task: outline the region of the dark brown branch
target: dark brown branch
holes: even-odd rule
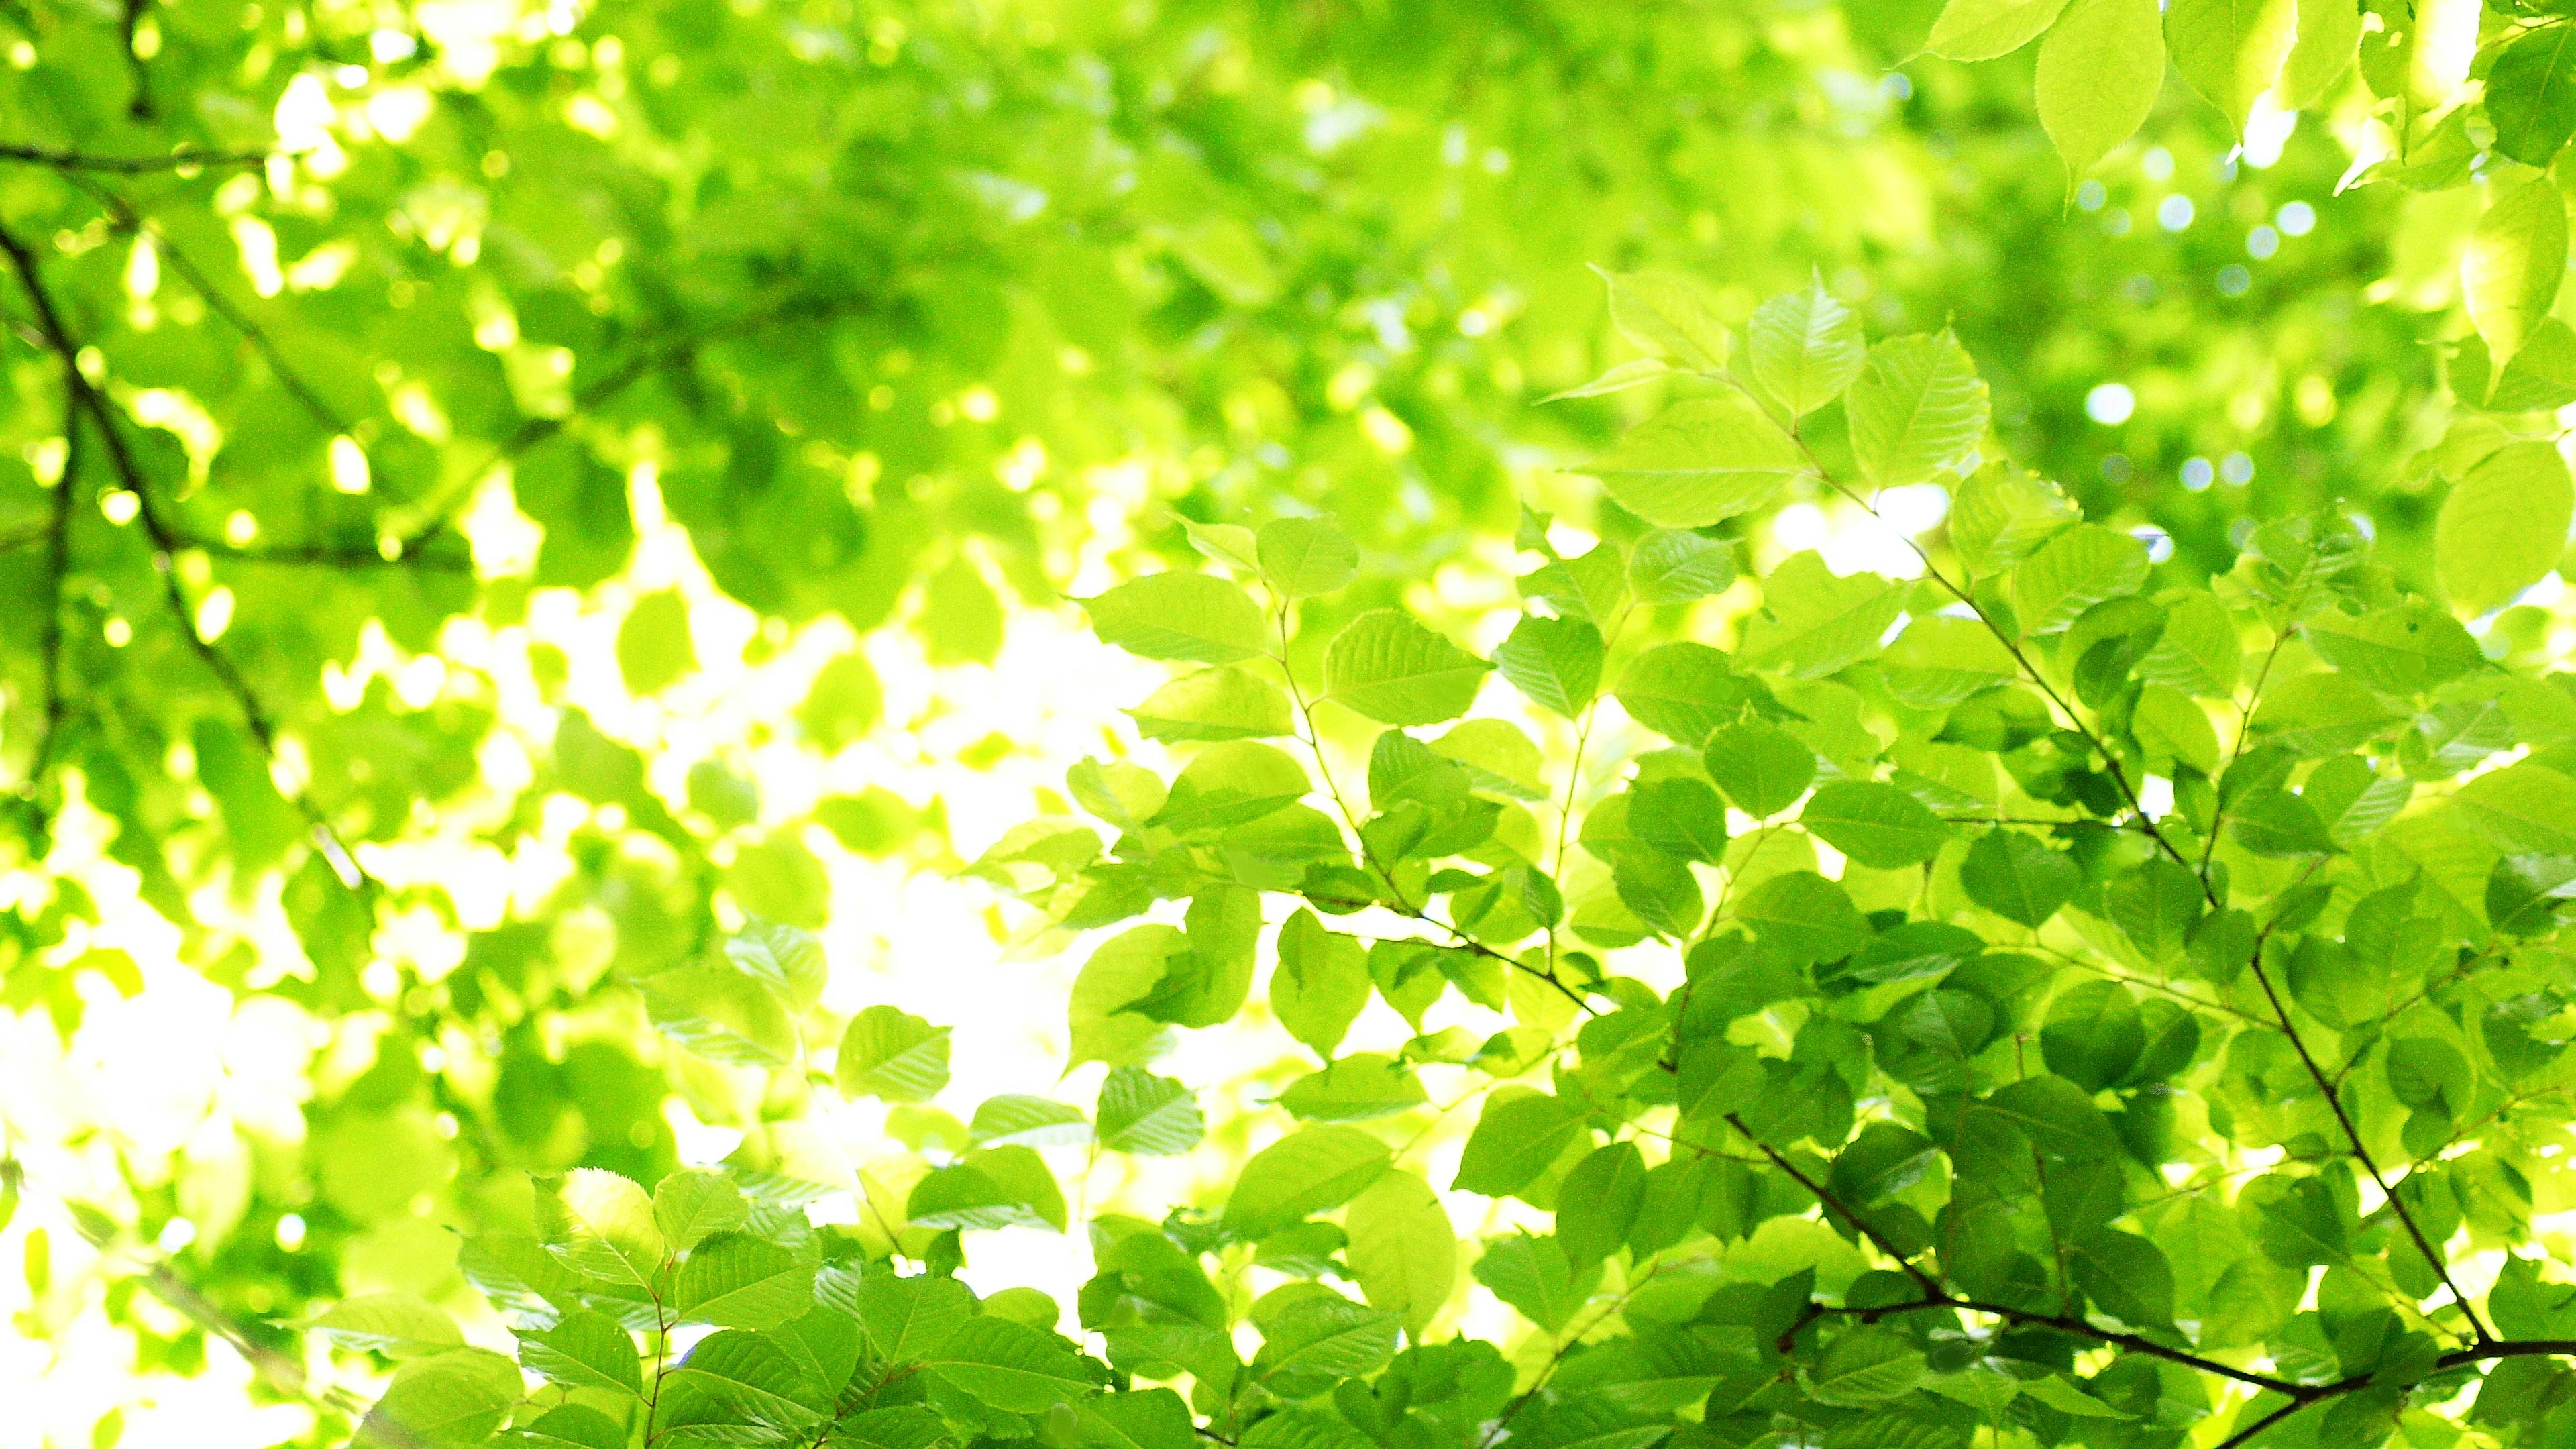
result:
[[[2101,1328],[2080,1318],[2041,1313],[1955,1296],[1862,1217],[1771,1145],[1761,1139],[1733,1112],[1724,1119],[1832,1214],[1843,1218],[1900,1266],[1926,1294],[1924,1300],[1879,1310],[1834,1310],[1840,1312],[1887,1312],[1947,1309],[1980,1313],[2035,1327],[2043,1327],[2113,1345],[2265,1389],[2296,1395],[2303,1387],[2288,1381],[2257,1374],[2161,1344],[2139,1335]]]
[[[260,153],[183,151],[164,156],[107,156],[20,144],[0,144],[0,160],[44,167],[59,171],[127,175],[145,175],[210,167],[232,168],[264,166],[274,156],[286,156],[294,153]]]
[[[123,233],[148,237],[161,260],[190,287],[203,302],[238,333],[263,358],[286,392],[327,430],[336,434],[350,434],[352,425],[327,403],[286,359],[281,348],[160,229],[139,213],[122,197],[104,188],[80,182],[74,180],[109,212],[112,224]]]
[[[2218,1445],[2216,1449],[2237,1449],[2277,1423],[2307,1407],[2314,1400],[2294,1398],[2291,1402],[2264,1416],[2251,1425],[2235,1431]]]
[[[157,120],[157,108],[152,95],[148,64],[138,48],[138,32],[151,7],[152,0],[123,0],[121,31],[124,52],[129,69],[133,91],[128,113],[133,120],[146,122]]]
[[[70,331],[42,277],[33,251],[14,234],[0,227],[0,247],[26,290],[48,349],[57,355],[63,370],[67,407],[89,416],[117,477],[138,502],[137,516],[155,546],[153,564],[180,635],[233,701],[266,760],[278,758],[277,730],[262,701],[231,659],[197,628],[192,604],[177,574],[177,557],[187,546],[156,507],[145,473],[118,427],[114,411],[80,368],[81,345]],[[358,865],[321,810],[299,789],[288,797],[309,824],[314,844],[343,882],[352,889],[379,890],[380,886]]]
[[[68,705],[63,678],[64,653],[63,596],[69,570],[70,529],[74,514],[73,495],[78,476],[77,411],[68,396],[65,401],[65,455],[56,481],[49,522],[39,536],[47,541],[45,616],[40,630],[43,713],[37,741],[19,786],[19,794],[31,803],[38,801],[57,746]],[[38,823],[49,828],[46,811],[40,803],[33,805]]]

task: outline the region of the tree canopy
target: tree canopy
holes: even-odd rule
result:
[[[2576,723],[2564,410],[2576,404],[2563,153],[2576,129],[2576,22],[2546,4],[1977,0],[1637,5],[880,4],[40,2],[0,8],[0,592],[0,1222],[27,1414],[0,1442],[621,1446],[1886,1449],[2557,1445],[2576,1433],[2576,1264],[2563,1235],[2576,981],[2558,934],[2576,883]]]

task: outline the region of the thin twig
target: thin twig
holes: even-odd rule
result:
[[[111,225],[121,232],[150,239],[157,256],[194,291],[199,298],[258,352],[290,396],[332,434],[349,434],[353,427],[302,378],[270,336],[212,281],[164,231],[134,209],[122,196],[74,178],[74,182],[109,212]]]
[[[270,152],[266,153],[182,151],[163,156],[108,156],[21,144],[0,144],[0,160],[44,167],[60,171],[126,175],[144,175],[211,167],[234,168],[265,166],[271,159],[292,158],[303,153]]]

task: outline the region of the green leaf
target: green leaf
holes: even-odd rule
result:
[[[1951,835],[1950,826],[1911,795],[1889,784],[1861,781],[1839,781],[1819,788],[1801,811],[1799,821],[1808,830],[1860,864],[1873,869],[1893,869],[1928,861]]]
[[[1191,1449],[1199,1442],[1192,1414],[1186,1402],[1171,1389],[1145,1389],[1116,1393],[1082,1401],[1079,1430],[1082,1449]]]
[[[1387,1170],[1392,1154],[1382,1142],[1357,1129],[1343,1126],[1308,1126],[1256,1153],[1241,1169],[1223,1214],[1225,1233],[1238,1240],[1255,1240],[1350,1200]]]
[[[794,1060],[799,1049],[794,1027],[778,1000],[754,979],[729,969],[692,966],[649,977],[642,984],[648,1016],[654,1026],[685,1049],[713,1061],[730,1065],[776,1067]]]
[[[1715,299],[1705,287],[1690,276],[1663,271],[1624,274],[1600,272],[1608,288],[1609,309],[1614,326],[1634,345],[1653,356],[1664,358],[1685,369],[1710,374],[1724,371],[1730,340]]]
[[[1947,331],[1937,335],[1916,335],[1890,339],[1872,347],[1846,401],[1853,455],[1873,487],[1883,489],[1923,482],[1972,452],[1987,428],[1989,412],[1988,390],[1967,353]]]
[[[404,1363],[358,1429],[359,1442],[391,1449],[415,1449],[419,1446],[480,1445],[525,1394],[518,1366],[505,1356],[478,1348],[459,1348]]]
[[[2427,603],[2407,603],[2397,608],[2379,608],[2356,619],[2348,614],[2321,614],[2300,629],[2319,657],[2382,694],[2428,694],[2431,689],[2486,667],[2486,658],[2458,620]]]
[[[1239,525],[1201,523],[1176,513],[1171,518],[1180,525],[1195,551],[1212,561],[1225,566],[1239,577],[1248,579],[1260,576],[1256,536],[1253,530]]]
[[[2484,109],[2495,130],[2495,149],[2510,159],[2545,168],[2576,133],[2576,27],[2561,23],[2532,29],[2506,43],[2489,66]]]
[[[1684,400],[1625,434],[1611,449],[1576,470],[1600,479],[1613,500],[1651,523],[1672,528],[1699,528],[1764,507],[1793,480],[1811,474],[1812,468],[1796,441],[1751,403],[1731,396]]]
[[[1819,276],[1805,290],[1772,298],[1756,309],[1748,325],[1749,364],[1754,386],[1796,419],[1843,394],[1861,372],[1866,351],[1859,317],[1824,289]]]
[[[2537,853],[2576,856],[2576,779],[2534,762],[2526,761],[2476,777],[2459,791],[2454,805],[2469,827],[2507,853]]]
[[[2510,443],[2487,456],[2454,484],[2438,512],[2433,553],[2436,574],[2454,610],[2465,615],[2483,614],[2506,603],[2555,568],[2576,502],[2567,467],[2553,444],[2537,441]]]
[[[1170,742],[1233,740],[1284,736],[1295,732],[1289,702],[1276,685],[1238,669],[1220,666],[1197,671],[1166,683],[1130,712],[1144,738]]]
[[[1166,1156],[1184,1154],[1197,1145],[1204,1133],[1203,1117],[1192,1093],[1178,1081],[1160,1077],[1133,1066],[1115,1067],[1104,1080],[1096,1109],[1097,1134],[1102,1147],[1135,1155]]]
[[[1003,1094],[988,1099],[977,1107],[969,1131],[977,1147],[1000,1146],[1045,1147],[1079,1145],[1092,1139],[1090,1124],[1079,1108],[1040,1097],[1018,1094]]]
[[[1609,395],[1672,375],[1674,368],[1660,357],[1644,357],[1615,364],[1590,382],[1549,394],[1539,400],[1544,403]]]
[[[1395,1351],[1400,1321],[1395,1315],[1357,1304],[1319,1285],[1291,1285],[1257,1303],[1253,1314],[1265,1340],[1253,1367],[1265,1388],[1290,1400],[1316,1397],[1344,1379],[1364,1377],[1384,1367]]]
[[[1508,637],[1495,651],[1493,666],[1526,697],[1539,706],[1570,720],[1579,716],[1597,694],[1605,652],[1601,633],[1589,622],[1524,615]]]
[[[1601,1262],[1623,1246],[1643,1204],[1647,1169],[1637,1145],[1622,1140],[1593,1150],[1567,1174],[1559,1199],[1556,1236],[1569,1261],[1579,1269]]]
[[[657,1224],[652,1203],[639,1185],[613,1172],[583,1167],[563,1176],[537,1178],[536,1219],[540,1238],[561,1262],[582,1274],[610,1282],[642,1287],[651,1285],[669,1253]]]
[[[1876,653],[1889,628],[1903,611],[1907,588],[1871,573],[1836,576],[1816,552],[1806,551],[1788,558],[1764,582],[1762,611],[1746,622],[1739,661],[1748,668],[1783,671],[1799,678],[1818,678]]]
[[[1518,1193],[1535,1181],[1587,1131],[1581,1112],[1557,1097],[1541,1093],[1526,1093],[1505,1097],[1489,1097],[1470,1136],[1451,1188],[1498,1198]]]
[[[792,926],[755,919],[725,943],[725,956],[734,967],[759,981],[793,1011],[813,1010],[828,983],[829,967],[821,942],[810,933]]]
[[[677,1274],[674,1303],[680,1321],[736,1328],[775,1328],[799,1316],[813,1305],[813,1267],[785,1249],[744,1232],[722,1232],[708,1239],[689,1255]]]
[[[2166,56],[2156,0],[2071,0],[2040,46],[2033,93],[2039,118],[2070,174],[2069,190],[2106,155],[2136,132],[2152,109],[2164,78]]]
[[[1186,970],[1190,962],[1188,938],[1180,930],[1160,924],[1137,927],[1109,940],[1096,950],[1075,980],[1068,1007],[1072,1064],[1103,1060],[1115,1066],[1140,1065],[1161,1050],[1167,1023],[1149,1011],[1169,972]]]
[[[2190,84],[2228,117],[2233,131],[2242,133],[2256,98],[2274,86],[2297,38],[2297,0],[2174,0],[2165,13],[2165,36],[2176,67]]]
[[[1935,21],[1924,46],[1927,51],[1951,60],[1971,62],[1993,59],[2008,54],[2042,35],[2057,18],[2068,0],[1949,0]]]
[[[526,1424],[505,1431],[493,1442],[509,1442],[535,1449],[546,1449],[550,1446],[571,1446],[575,1449],[625,1449],[627,1435],[624,1427],[604,1414],[578,1404],[565,1404],[547,1411]]]
[[[2134,536],[2089,523],[2057,534],[2014,572],[2014,612],[2023,635],[2040,636],[2062,631],[2096,603],[2135,593],[2146,579],[2150,563],[2146,545]]]
[[[1131,580],[1083,603],[1097,635],[1106,643],[1150,659],[1225,664],[1263,655],[1271,643],[1260,609],[1241,588],[1207,574],[1172,571]]]
[[[2000,459],[1980,467],[1959,489],[1947,523],[1951,542],[1969,573],[1980,577],[1993,575],[2025,559],[2056,533],[2081,521],[2080,509],[2056,485]]]
[[[2046,1375],[2020,1383],[2020,1389],[2024,1395],[2068,1415],[2080,1418],[2111,1419],[2128,1419],[2137,1417],[2111,1406],[2062,1376]],[[2085,1275],[2084,1260],[2079,1259],[2079,1278]]]
[[[950,1030],[890,1006],[880,1005],[864,1008],[850,1023],[840,1045],[835,1068],[835,1083],[846,1096],[873,1096],[891,1103],[920,1103],[930,1101],[949,1081]]]
[[[1619,545],[1604,541],[1572,559],[1551,558],[1518,580],[1523,599],[1546,602],[1559,618],[1589,622],[1597,628],[1615,625],[1629,598],[1629,563]]]
[[[1815,1366],[1809,1382],[1809,1395],[1819,1403],[1846,1408],[1860,1408],[1891,1400],[1911,1391],[1922,1381],[1927,1361],[1910,1340],[1884,1329],[1866,1328],[1846,1333],[1833,1340]]]
[[[2006,827],[1988,831],[1972,843],[1961,865],[1960,882],[1971,900],[1981,907],[2023,925],[2036,928],[2054,915],[2073,895],[2081,882],[2081,869],[2065,854],[2049,848],[2032,835]]]
[[[913,1186],[906,1205],[906,1216],[914,1225],[939,1229],[990,1230],[1016,1226],[1066,1228],[1065,1211],[1059,1187],[1032,1150],[1021,1146],[978,1151],[966,1160],[934,1170]]]
[[[1458,717],[1472,705],[1488,665],[1398,610],[1379,610],[1359,615],[1333,639],[1326,656],[1327,697],[1373,720],[1399,726],[1437,723]]]
[[[676,1431],[698,1425],[718,1425],[737,1433],[744,1426],[760,1426],[771,1432],[749,1436],[756,1442],[806,1431],[825,1416],[831,1401],[796,1361],[767,1336],[743,1330],[724,1330],[702,1339],[676,1369],[663,1373],[658,1396],[659,1425]]]
[[[2165,606],[2165,630],[2138,666],[2139,676],[2197,698],[2226,699],[2233,695],[2241,671],[2242,649],[2236,626],[2223,607],[2210,595],[2194,592]]]
[[[567,1315],[552,1328],[520,1339],[520,1358],[525,1367],[565,1386],[603,1388],[642,1398],[641,1359],[626,1328],[599,1313],[583,1309]]]
[[[1767,947],[1802,965],[1839,959],[1858,949],[1869,937],[1869,925],[1841,885],[1808,871],[1793,871],[1762,882],[1738,902],[1733,915]]]
[[[687,604],[676,591],[650,593],[636,600],[619,626],[615,654],[626,686],[633,695],[647,696],[659,693],[698,667],[689,632]]]
[[[1778,814],[1805,793],[1816,775],[1817,761],[1813,748],[1777,726],[1758,720],[1730,726],[1709,737],[1703,759],[1711,778],[1738,809],[1761,820]]]
[[[953,1278],[927,1274],[899,1278],[890,1273],[861,1274],[855,1265],[841,1264],[825,1269],[817,1279],[816,1297],[825,1307],[858,1321],[877,1354],[892,1364],[925,1362],[977,1311],[973,1292]]]
[[[1681,641],[1652,648],[1632,659],[1622,674],[1614,695],[1634,720],[1684,746],[1697,747],[1715,730],[1737,718],[1752,695],[1746,683],[1734,675],[1726,654],[1704,645]]]
[[[1474,1276],[1500,1299],[1537,1325],[1552,1332],[1562,1329],[1581,1305],[1599,1276],[1598,1270],[1575,1274],[1553,1238],[1534,1238],[1524,1234],[1487,1241],[1474,1267]]]
[[[1311,518],[1281,518],[1264,525],[1257,535],[1257,557],[1262,574],[1283,596],[1291,599],[1331,593],[1348,585],[1358,574],[1359,554],[1356,543],[1333,526]]]
[[[1637,603],[1652,606],[1682,604],[1725,592],[1736,580],[1738,569],[1734,545],[1685,530],[1657,529],[1636,542],[1628,559],[1629,582]]]
[[[2105,886],[2104,899],[2108,918],[2124,932],[2142,955],[2152,962],[2169,962],[2182,956],[2189,933],[2205,913],[2206,903],[2198,877],[2188,866],[2158,855],[2130,868]]]
[[[1172,783],[1166,803],[1149,823],[1181,834],[1222,829],[1262,819],[1302,799],[1312,788],[1304,768],[1278,748],[1252,741],[1226,741],[1201,749]]]
[[[2511,361],[2549,312],[2559,290],[2567,262],[2566,202],[2553,181],[2539,177],[2497,192],[2475,226],[2463,262],[2463,298],[2471,322],[2488,347],[2491,367],[2500,369]]]
[[[1936,615],[1915,617],[1882,656],[1879,667],[1891,693],[1916,708],[1945,708],[2017,677],[2020,667],[1993,630],[1981,620]]]
[[[1427,1104],[1426,1094],[1410,1067],[1392,1056],[1376,1053],[1357,1053],[1332,1062],[1325,1070],[1298,1079],[1279,1095],[1279,1103],[1300,1120],[1328,1122],[1370,1121]]]
[[[2297,35],[2274,93],[2283,110],[2310,109],[2327,99],[2342,76],[2352,68],[2363,29],[2360,6],[2348,0],[2301,0],[2297,5]]]
[[[1367,1002],[1370,988],[1365,947],[1358,940],[1328,932],[1312,910],[1300,910],[1281,926],[1277,941],[1278,965],[1271,978],[1270,1001],[1274,1014],[1293,1037],[1328,1059]]]
[[[1712,787],[1688,775],[1639,783],[1629,794],[1626,824],[1631,834],[1645,845],[1674,859],[1717,863],[1723,860],[1728,839],[1725,803]]]
[[[1408,1333],[1417,1335],[1447,1302],[1456,1284],[1458,1261],[1457,1245],[1447,1212],[1430,1186],[1415,1172],[1394,1169],[1381,1176],[1352,1200],[1345,1214],[1346,1255],[1367,1303],[1398,1318]]]
[[[2039,1038],[2049,1070],[2070,1080],[2089,1092],[2098,1092],[2124,1079],[2137,1063],[2145,1047],[2145,1031],[2135,997],[2126,986],[2114,981],[2088,980],[2073,984],[2053,998]]]
[[[383,1353],[396,1358],[412,1358],[465,1346],[461,1333],[450,1315],[413,1295],[399,1292],[376,1292],[351,1296],[305,1322],[304,1326],[351,1350]]]
[[[1060,1403],[1074,1403],[1089,1398],[1099,1387],[1084,1370],[1081,1360],[1055,1336],[990,1315],[970,1318],[959,1324],[925,1363],[925,1371],[961,1393],[989,1407],[1011,1413],[1041,1414]]]
[[[2252,721],[2257,734],[2270,742],[2308,757],[2343,754],[2386,732],[2403,718],[2401,714],[2367,687],[2345,675],[2320,672],[2275,684],[2266,694]]]
[[[738,1188],[722,1173],[704,1169],[684,1169],[664,1177],[654,1188],[653,1205],[656,1224],[669,1247],[685,1252],[716,1232],[740,1226],[748,1217],[749,1207]]]

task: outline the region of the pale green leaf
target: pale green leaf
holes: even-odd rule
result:
[[[1589,622],[1525,615],[1494,653],[1493,667],[1536,705],[1566,718],[1577,718],[1592,701],[1598,690],[1605,652],[1601,633]]]
[[[1098,636],[1105,642],[1150,659],[1225,664],[1265,654],[1271,642],[1260,609],[1241,588],[1207,574],[1174,571],[1131,580],[1083,603]]]
[[[1171,742],[1212,741],[1285,736],[1295,732],[1289,701],[1275,684],[1239,669],[1219,665],[1170,680],[1130,712],[1144,738]]]
[[[1757,308],[1748,325],[1749,365],[1755,387],[1795,419],[1840,396],[1860,373],[1866,351],[1860,323],[1853,311],[1825,290],[1819,277],[1805,290],[1772,298]]]
[[[1986,429],[1989,413],[1988,391],[1971,358],[1950,333],[1896,337],[1873,346],[1846,399],[1853,454],[1872,486],[1882,489],[1922,482],[1958,462],[1974,449]]]
[[[1613,500],[1652,523],[1675,528],[1703,527],[1765,506],[1795,478],[1811,475],[1812,468],[1796,441],[1751,403],[1731,396],[1682,401],[1625,434],[1611,449],[1576,470],[1600,479]]]
[[[2473,326],[2486,343],[2492,368],[2507,365],[2550,311],[2566,271],[2568,242],[2565,200],[2554,181],[2541,176],[2497,192],[2476,225],[2462,259],[2462,295]]]
[[[1358,616],[1334,638],[1326,654],[1327,697],[1369,718],[1391,725],[1434,724],[1458,717],[1472,705],[1488,665],[1398,610],[1377,610]]]
[[[2068,0],[1949,0],[1935,21],[1923,48],[1933,54],[1961,62],[1984,61],[2008,54],[2040,36],[2057,18]]]
[[[1458,1250],[1450,1220],[1437,1195],[1419,1175],[1406,1170],[1387,1172],[1352,1200],[1346,1213],[1347,1257],[1365,1298],[1373,1306],[1396,1316],[1409,1332],[1417,1334],[1448,1300],[1457,1282]]]
[[[2255,99],[2274,85],[2297,37],[2298,0],[2172,0],[2165,13],[2165,36],[2176,67],[2190,84],[2228,117],[2233,131],[2242,132]]]
[[[892,1104],[929,1102],[949,1081],[950,1031],[891,1006],[879,1005],[865,1008],[849,1023],[836,1058],[835,1083],[846,1096],[875,1096]]]
[[[1355,1128],[1329,1125],[1306,1127],[1255,1154],[1240,1171],[1223,1213],[1225,1232],[1238,1239],[1256,1239],[1350,1200],[1387,1170],[1392,1154],[1383,1142]]]
[[[2034,85],[2035,105],[2042,124],[2070,173],[2069,189],[2107,154],[2136,132],[2152,109],[2164,78],[2167,57],[2156,0],[2071,0],[2040,46]]]
[[[2474,617],[2506,603],[2554,568],[2563,549],[2576,499],[2565,462],[2552,444],[2534,441],[2507,444],[2470,468],[2445,497],[2436,521],[2434,547],[2435,572],[2455,611]]]
[[[1696,279],[1673,272],[1653,271],[1627,274],[1600,272],[1607,285],[1611,321],[1632,344],[1652,355],[1667,359],[1687,370],[1715,374],[1725,369],[1730,338],[1713,295]]]

